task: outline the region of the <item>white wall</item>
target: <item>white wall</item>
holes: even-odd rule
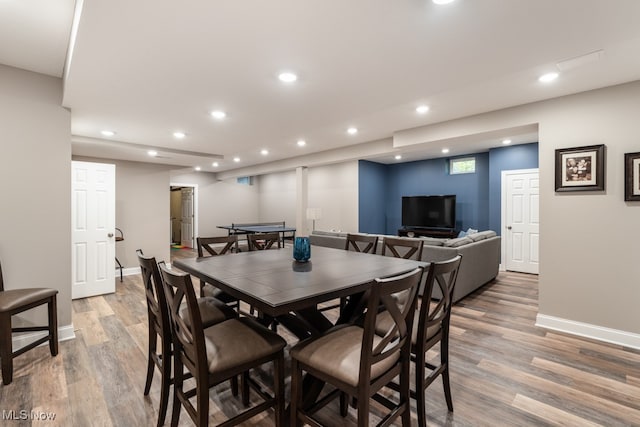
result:
[[[346,232],[358,232],[358,161],[350,161],[350,162],[310,168],[308,180],[309,194],[308,206],[312,208],[319,207],[322,211],[322,218],[316,221],[316,230],[340,230]]]
[[[353,160],[348,162],[308,168],[308,207],[313,208],[320,208],[322,212],[322,218],[316,221],[316,230],[338,230],[354,232],[358,232],[358,162]],[[260,221],[279,221],[284,220],[289,224],[295,224],[296,214],[296,176],[295,171],[288,171],[263,175],[256,178],[259,189],[259,201]]]
[[[640,252],[640,203],[624,202],[624,152],[640,152],[640,81],[451,121],[398,133],[396,137],[399,142],[423,143],[433,140],[433,135],[446,138],[535,123],[539,123],[540,206],[541,222],[539,294],[539,324],[640,348],[640,311],[637,307],[640,300],[640,263],[636,261]],[[554,189],[554,162],[556,149],[597,144],[606,144],[606,192],[556,193]]]
[[[228,225],[232,223],[249,223],[259,221],[258,190],[257,185],[249,185],[237,184],[235,179],[220,181],[216,180],[215,175],[211,173],[201,172],[195,173],[190,170],[181,170],[171,171],[171,184],[197,184],[198,200],[198,236],[222,236],[228,233],[224,230],[217,228],[218,225]]]
[[[61,107],[62,83],[59,79],[0,65],[0,119],[1,123],[0,150],[0,180],[2,184],[2,199],[0,229],[0,257],[6,290],[33,287],[50,287],[58,290],[57,303],[58,324],[61,328],[71,324],[71,144],[69,111]],[[46,309],[38,308],[36,314],[32,311],[17,318],[16,324],[46,323]]]
[[[116,243],[116,256],[125,268],[138,268],[139,264],[136,253],[136,249],[142,249],[145,255],[154,256],[158,261],[162,260],[169,261],[170,253],[170,205],[169,166],[145,163],[82,157],[74,156],[72,159],[93,162],[115,164],[116,168],[116,227],[122,229],[124,236],[124,241]]]

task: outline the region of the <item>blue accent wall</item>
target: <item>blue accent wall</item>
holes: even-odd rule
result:
[[[456,194],[456,229],[463,230],[470,228],[482,230],[491,229],[501,234],[501,171],[507,170],[538,168],[538,143],[499,147],[483,153],[460,156],[465,157],[474,156],[476,160],[476,172],[472,174],[448,175],[449,158],[444,158],[386,165],[368,161],[359,161],[359,232],[395,235],[401,226],[401,201],[403,196]]]
[[[489,173],[490,198],[489,207],[489,215],[490,219],[489,228],[495,231],[500,235],[502,230],[501,223],[501,173],[505,170],[532,169],[539,167],[538,143],[502,147],[490,150],[489,155],[490,172]]]
[[[361,160],[359,163],[358,184],[359,188],[359,232],[377,234],[384,234],[386,221],[385,217],[386,203],[387,166],[379,163]]]
[[[456,229],[460,230],[470,228],[487,229],[489,225],[488,211],[489,193],[489,158],[488,153],[474,154],[476,158],[476,172],[471,174],[448,175],[449,158],[443,158],[389,165],[387,193],[386,226],[385,234],[396,234],[401,225],[401,201],[403,196],[434,195],[441,195],[452,194],[456,195]]]

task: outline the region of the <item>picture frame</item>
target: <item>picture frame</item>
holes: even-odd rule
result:
[[[561,149],[555,149],[555,192],[561,192],[588,191],[603,191],[605,188],[605,144],[595,145]]]
[[[640,201],[640,151],[635,153],[625,153],[625,201]]]

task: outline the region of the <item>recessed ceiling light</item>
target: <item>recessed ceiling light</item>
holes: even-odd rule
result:
[[[260,153],[261,153],[261,155],[265,156],[269,154],[269,151],[266,149],[262,149]]]
[[[351,134],[349,135],[354,135],[358,133],[358,129],[354,127],[351,127],[347,129],[347,133]]]
[[[212,117],[213,117],[220,120],[225,118],[226,117],[226,113],[223,111],[219,110],[215,110],[210,113]]]
[[[296,81],[297,79],[297,75],[291,72],[284,72],[278,75],[279,80],[285,83],[291,83]]]
[[[306,141],[301,139],[297,141],[297,145],[300,147],[302,147],[306,145]]]
[[[234,156],[233,161],[237,163],[238,162],[240,162],[240,158],[239,157],[235,157]]]
[[[173,133],[173,135],[174,137],[180,139],[185,138],[186,134],[183,132],[177,131]]]
[[[428,112],[429,111],[429,107],[425,105],[421,105],[416,108],[416,112],[420,114],[424,114]]]
[[[115,135],[116,133],[116,132],[108,130],[102,130],[101,133],[104,136],[110,137]]]
[[[541,82],[546,83],[553,81],[558,78],[559,74],[556,72],[550,72],[540,76],[538,80]]]
[[[219,163],[217,162],[213,162],[212,165],[214,167],[218,167],[219,165]]]
[[[445,153],[449,153],[449,149],[448,148],[444,148],[440,151],[442,151],[442,153],[447,154]]]
[[[158,152],[154,150],[149,150],[148,153],[149,156],[154,157],[158,155]]]
[[[402,155],[397,155],[396,154],[395,159],[398,160],[402,159]]]
[[[512,142],[511,139],[505,139],[501,142],[505,145],[507,145],[511,143]]]
[[[455,0],[432,0],[434,4],[441,5],[452,3]]]
[[[197,171],[201,171],[201,167],[199,166],[197,166],[193,168],[195,169],[193,170]]]

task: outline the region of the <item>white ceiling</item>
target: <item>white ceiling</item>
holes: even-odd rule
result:
[[[233,0],[176,2],[152,0],[85,1],[82,8],[71,62],[66,71],[63,104],[72,110],[73,154],[201,167],[210,171],[226,171],[392,137],[396,131],[549,98],[640,79],[640,0],[458,0],[443,7],[426,0],[283,0],[259,1]],[[73,13],[69,0],[0,0],[0,63],[60,77],[66,54]],[[484,150],[511,136],[515,143],[536,141],[536,134],[497,134],[455,145],[460,154]],[[558,70],[556,63],[600,50],[604,52],[601,59],[564,71],[556,82],[544,85],[536,80],[541,73]],[[417,146],[407,149],[403,161],[436,155]],[[298,82],[285,86],[276,77],[283,70],[297,72]],[[225,110],[229,117],[218,122],[208,114],[215,109]],[[374,160],[388,162],[398,150],[389,145],[389,155],[379,153]],[[151,159],[146,153],[146,146],[157,148],[163,158]],[[414,111],[419,104],[430,105],[430,113],[421,116]],[[99,135],[104,128],[117,132],[111,139]],[[350,125],[361,129],[355,137],[345,134]],[[171,134],[178,129],[188,134],[180,141]],[[212,160],[222,155],[218,169],[211,167]],[[305,148],[295,146],[300,137],[308,141]],[[271,152],[267,157],[258,153],[263,147]],[[230,158],[240,156],[239,164]]]

